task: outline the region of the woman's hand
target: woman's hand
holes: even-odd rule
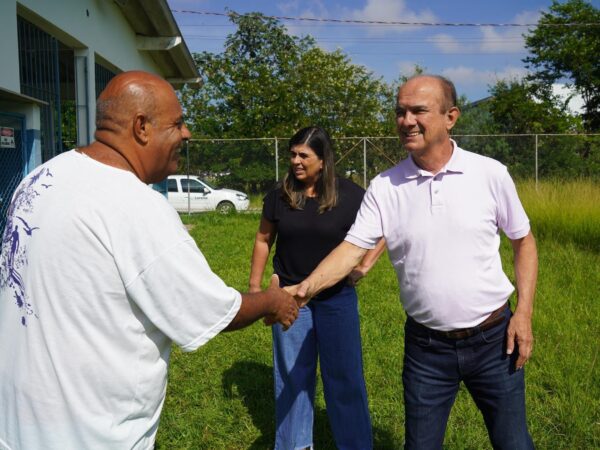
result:
[[[350,286],[356,286],[362,278],[366,276],[368,269],[361,265],[360,265],[356,267],[355,267],[350,273],[347,278],[347,284]]]
[[[261,290],[262,290],[260,286],[249,286],[248,293],[254,293],[261,292]]]

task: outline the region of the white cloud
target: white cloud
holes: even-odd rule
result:
[[[439,19],[428,9],[418,12],[407,9],[405,0],[368,0],[363,8],[356,9],[333,7],[327,2],[320,0],[310,0],[302,2],[298,0],[291,0],[277,4],[277,8],[282,14],[295,17],[320,18],[339,18],[349,20],[415,22],[435,22]],[[345,30],[338,25],[341,36],[366,34],[372,36],[379,36],[392,32],[409,32],[422,27],[414,26],[386,25],[376,25],[358,28],[354,32],[350,24]],[[325,23],[290,22],[284,23],[290,33],[297,35],[315,34],[321,28],[331,27],[331,23]]]
[[[475,53],[479,52],[492,53],[509,53],[522,52],[525,48],[523,35],[528,32],[528,27],[496,27],[484,26],[479,28],[480,32],[480,37],[477,42],[472,43],[466,42],[462,42],[458,39],[448,34],[436,34],[429,40],[439,49],[443,52],[448,54],[459,53]],[[536,12],[524,11],[514,16],[510,23],[522,24],[537,23],[540,13]]]
[[[528,28],[524,27],[507,27],[503,28],[483,27],[482,32],[483,40],[480,46],[480,50],[493,53],[496,52],[518,52],[525,49],[523,34],[527,34]],[[537,23],[540,13],[538,12],[530,12],[526,11],[518,14],[512,19],[511,23]]]
[[[283,14],[292,14],[296,12],[299,8],[300,6],[300,1],[298,0],[289,0],[291,1],[277,3],[276,8]]]
[[[354,19],[392,21],[415,22],[427,22],[436,20],[435,15],[427,9],[420,14],[407,9],[405,0],[367,0],[367,3],[363,9],[353,11],[352,16]]]
[[[458,94],[461,95],[463,90],[469,89],[473,90],[477,88],[481,90],[486,90],[488,86],[494,85],[500,80],[520,80],[526,76],[528,72],[525,68],[512,66],[506,67],[499,71],[487,70],[480,70],[470,67],[460,66],[443,69],[441,74],[454,82],[457,88]]]
[[[419,65],[420,64],[416,61],[409,61],[405,60],[397,63],[398,73],[399,75],[406,76],[412,76],[414,73],[415,66]]]
[[[520,67],[506,67],[500,71],[484,70],[478,70],[472,67],[459,66],[443,69],[442,74],[456,83],[467,84],[475,83],[473,84],[496,84],[497,81],[502,80],[520,80],[527,75],[527,69]]]
[[[367,0],[366,5],[361,9],[346,10],[344,17],[355,20],[378,21],[396,21],[413,23],[414,22],[435,22],[439,19],[429,9],[425,9],[420,12],[413,11],[408,9],[405,0]],[[371,27],[368,34],[383,34],[387,32],[401,32],[414,31],[416,27],[410,26],[401,26],[384,25]]]
[[[287,2],[276,4],[277,9],[284,15],[294,17],[312,18],[317,19],[330,17],[330,13],[324,4],[321,0],[314,0],[301,2],[298,0],[291,0]],[[325,23],[302,21],[284,21],[283,24],[287,30],[288,34],[296,36],[318,35],[319,30],[325,26]],[[336,45],[326,47],[331,47],[335,48]]]
[[[323,1],[319,0],[313,0],[300,2],[299,0],[290,0],[289,2],[277,3],[276,8],[283,14],[298,17],[320,18],[327,16],[329,12]]]
[[[432,43],[439,49],[444,53],[459,53],[464,52],[467,46],[451,35],[447,34],[437,34],[427,40]]]

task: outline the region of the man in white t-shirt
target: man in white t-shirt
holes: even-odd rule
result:
[[[405,446],[409,449],[437,449],[442,447],[447,420],[460,383],[464,382],[482,413],[494,448],[525,449],[534,447],[526,423],[523,366],[531,354],[533,342],[531,321],[537,273],[537,251],[527,218],[505,166],[496,161],[461,149],[450,137],[450,132],[459,116],[454,85],[444,77],[423,75],[411,78],[399,88],[396,110],[397,126],[401,141],[410,156],[375,178],[369,186],[354,224],[343,243],[332,252],[302,284],[289,289],[304,301],[348,274],[381,238],[385,238],[389,256],[397,274],[402,304],[407,314],[403,376],[406,420]],[[517,298],[516,310],[512,314],[507,302],[514,289],[502,269],[499,251],[501,229],[510,240],[514,251]]]
[[[136,71],[121,74],[112,79],[98,99],[96,141],[88,146],[59,155],[33,171],[16,189],[8,214],[0,259],[0,449],[152,449],[166,390],[167,370],[172,341],[186,351],[193,351],[224,330],[239,329],[263,317],[287,327],[297,318],[297,301],[279,287],[275,276],[266,292],[240,294],[215,275],[166,198],[148,186],[176,171],[182,141],[190,138],[176,94],[167,82],[152,74]]]

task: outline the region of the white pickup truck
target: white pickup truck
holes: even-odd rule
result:
[[[247,194],[234,190],[222,188],[216,188],[210,185],[196,176],[178,175],[168,176],[167,185],[168,192],[167,196],[170,203],[177,211],[183,212],[218,211],[225,214],[235,211],[247,210],[249,205],[249,200]]]

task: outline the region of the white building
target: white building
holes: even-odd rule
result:
[[[25,174],[57,154],[76,146],[91,143],[94,131],[96,98],[111,78],[122,71],[137,69],[155,73],[165,78],[176,88],[186,83],[199,83],[199,74],[166,0],[0,0],[0,233],[3,227],[6,211],[13,191]]]

